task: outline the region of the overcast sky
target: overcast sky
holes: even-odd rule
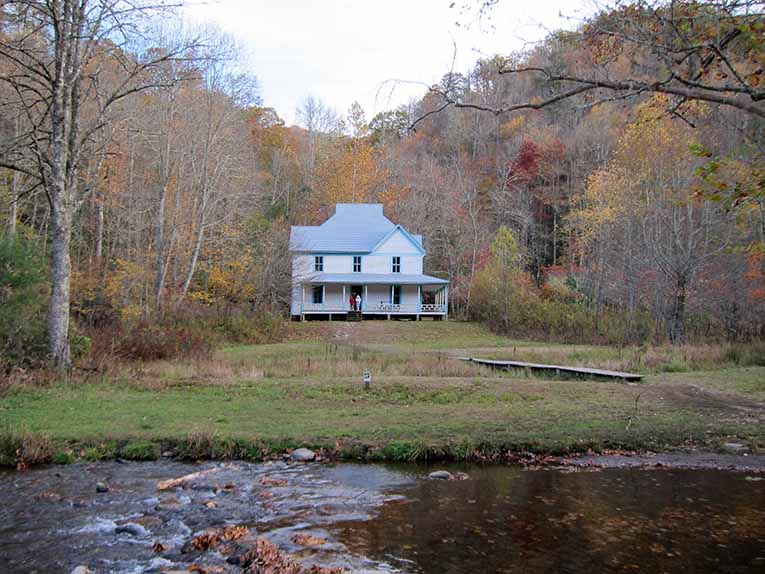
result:
[[[589,4],[588,0],[502,0],[494,10],[490,21],[477,22],[474,13],[466,12],[459,7],[477,2],[457,0],[451,9],[452,0],[193,0],[186,8],[189,20],[196,22],[211,21],[237,38],[244,49],[246,65],[258,78],[264,105],[274,107],[289,125],[295,121],[295,109],[307,95],[316,96],[344,116],[354,101],[361,103],[368,120],[378,112],[394,107],[424,93],[423,84],[434,83],[451,68],[456,43],[455,71],[466,71],[482,54],[509,53],[544,37],[548,31],[563,27],[571,29]],[[411,82],[394,84],[391,80]]]

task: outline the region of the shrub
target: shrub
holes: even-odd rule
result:
[[[153,443],[142,441],[136,441],[125,444],[120,451],[120,455],[123,459],[141,461],[156,460],[160,457],[160,452],[159,446]]]
[[[85,448],[80,454],[83,459],[92,462],[111,459],[115,458],[117,453],[117,447],[115,442],[110,442],[106,443],[102,443],[98,445]]]
[[[4,429],[0,430],[0,467],[16,466],[17,458],[17,453],[21,447],[21,441],[19,437],[8,428]]]
[[[264,312],[251,315],[242,315],[223,317],[210,322],[208,328],[214,332],[223,342],[234,343],[264,344],[282,341],[286,337],[287,329],[287,322],[279,315]]]
[[[33,241],[19,235],[13,240],[5,238],[0,239],[0,369],[7,372],[14,367],[33,367],[41,365],[47,357],[46,306],[49,293],[48,289],[45,258],[40,249]]]
[[[522,268],[524,256],[512,233],[501,227],[491,249],[491,256],[485,267],[476,275],[472,297],[474,317],[483,322],[495,332],[527,338],[536,338],[582,342],[615,344],[642,343],[654,336],[654,324],[649,315],[641,312],[629,314],[607,307],[601,308],[597,314],[587,307],[583,297],[575,288],[576,282],[559,276],[552,277],[540,290]]]
[[[202,335],[187,327],[157,324],[141,323],[125,332],[118,330],[112,334],[111,349],[118,357],[128,360],[148,361],[181,358],[206,358],[211,356],[213,346],[209,340]]]
[[[724,361],[732,363],[741,366],[765,366],[765,341],[759,341],[747,344],[732,344],[726,351],[724,355]]]
[[[215,432],[194,431],[178,444],[176,451],[176,457],[181,460],[186,460],[193,461],[216,458],[217,451],[217,447],[219,440]]]
[[[0,466],[26,466],[51,462],[53,456],[53,443],[47,435],[38,433],[17,433],[7,427],[0,432]]]
[[[64,465],[73,463],[76,459],[74,453],[70,450],[63,451],[59,451],[53,456],[52,461],[55,464]]]

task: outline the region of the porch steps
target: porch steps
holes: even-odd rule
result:
[[[355,322],[362,321],[362,312],[360,311],[348,311],[347,316],[347,321],[351,322]]]

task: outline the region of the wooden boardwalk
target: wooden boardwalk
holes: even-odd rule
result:
[[[641,381],[642,375],[633,373],[591,368],[541,364],[516,361],[508,361],[481,359],[469,357],[461,357],[461,359],[467,361],[495,368],[504,369],[526,369],[534,371],[540,371],[553,372],[557,375],[566,374],[583,375],[593,377],[614,378],[629,381]]]

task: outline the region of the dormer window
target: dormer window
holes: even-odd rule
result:
[[[395,256],[393,257],[392,258],[392,273],[400,273],[401,271],[401,257],[399,256]]]
[[[353,272],[356,273],[361,273],[361,256],[353,256]]]
[[[323,256],[315,256],[314,259],[314,271],[319,272],[323,272],[324,267],[323,264]]]

